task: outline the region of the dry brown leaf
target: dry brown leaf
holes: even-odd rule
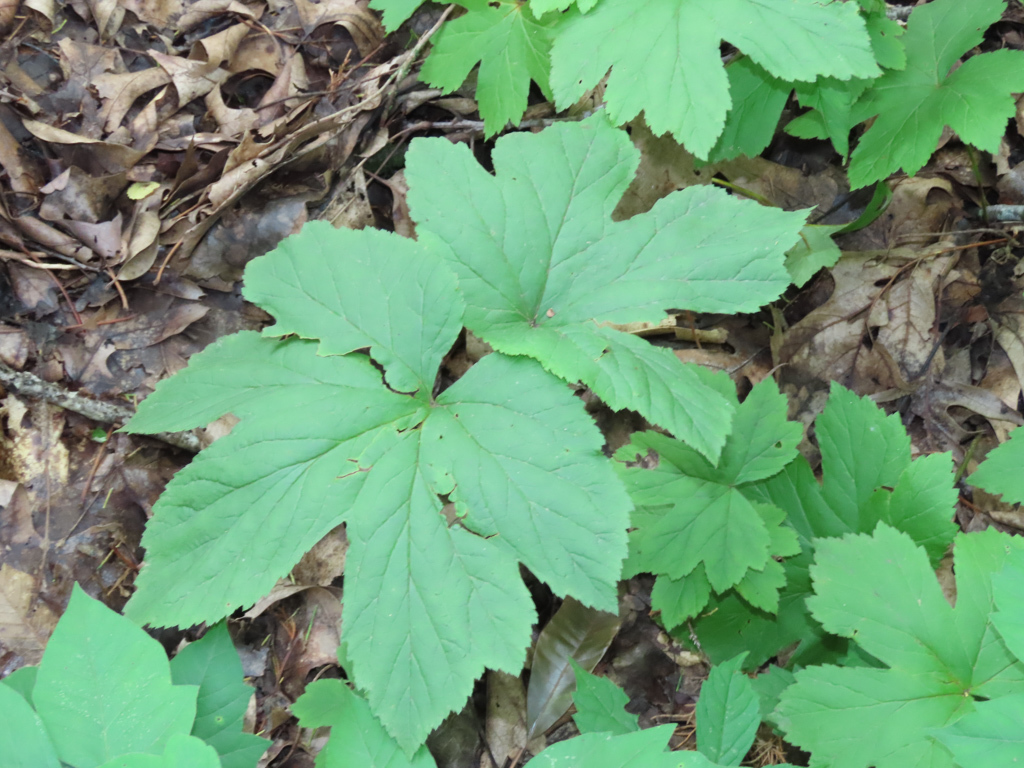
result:
[[[122,248],[122,216],[119,211],[110,221],[95,223],[76,221],[64,221],[63,225],[69,229],[75,236],[93,252],[103,258],[106,265],[113,265],[120,264],[125,257],[125,253]]]
[[[316,3],[311,0],[294,0],[304,32],[308,35],[321,25],[337,23],[345,27],[355,42],[361,56],[367,56],[380,45],[383,38],[383,30],[377,17],[369,10],[367,0],[322,0]]]
[[[108,40],[113,37],[120,27],[126,10],[119,4],[118,0],[86,0],[96,22],[101,39]]]
[[[375,226],[375,217],[369,201],[365,174],[360,166],[353,170],[344,182],[338,185],[328,205],[324,208],[320,218],[328,221],[337,228],[360,229]]]
[[[36,318],[44,317],[57,309],[59,301],[59,290],[54,279],[45,271],[18,264],[10,264],[8,268],[14,293],[25,309],[33,313]]]
[[[228,71],[215,64],[170,55],[152,50],[149,55],[165,70],[177,92],[179,107],[187,104],[197,98],[204,96],[214,88],[225,82],[230,75]]]
[[[124,145],[111,143],[79,135],[63,129],[55,127],[39,121],[26,119],[23,123],[24,127],[37,138],[56,145],[87,146],[89,150],[89,156],[94,159],[101,168],[112,174],[126,171],[135,165],[138,160],[146,153]]]
[[[526,712],[527,707],[525,687],[520,677],[506,672],[488,670],[487,675],[487,698],[485,728],[485,736],[488,748],[499,766],[505,765],[509,758],[515,758],[527,744],[527,735]]]
[[[958,257],[950,253],[916,262],[909,270],[909,274],[904,273],[873,307],[869,317],[870,326],[878,328],[877,343],[882,344],[899,366],[903,378],[911,384],[925,374],[928,367],[933,366],[940,372],[944,363],[941,347],[937,347],[938,335],[936,324],[936,299],[942,279]]]
[[[92,83],[101,99],[102,105],[99,115],[105,131],[110,133],[116,130],[136,100],[146,93],[171,82],[171,78],[163,67],[150,67],[136,72],[114,73],[104,73],[93,79]]]
[[[0,647],[12,652],[21,657],[25,665],[34,665],[40,662],[47,642],[59,618],[45,602],[39,600],[36,579],[32,576],[15,569],[6,563],[0,566]]]
[[[7,172],[11,189],[15,192],[34,195],[38,192],[42,184],[42,180],[34,164],[29,161],[23,153],[20,144],[0,120],[0,165]]]
[[[182,12],[183,5],[182,0],[119,0],[120,4],[128,11],[132,13],[139,19],[161,30],[169,28],[173,19],[177,18]]]
[[[22,328],[4,324],[0,324],[0,360],[13,369],[18,370],[23,368],[27,360],[30,348],[30,343],[27,335]],[[6,506],[4,503],[0,503],[0,507]]]
[[[896,387],[896,381],[886,361],[879,353],[869,335],[868,312],[878,300],[881,288],[897,274],[899,268],[896,263],[885,260],[883,253],[847,253],[832,270],[835,288],[827,301],[773,340],[774,364],[783,366],[780,370],[780,380],[798,389],[806,387],[811,392],[826,388],[831,381],[837,381],[859,393],[868,394]]]
[[[225,103],[219,86],[210,91],[205,97],[206,108],[216,121],[222,133],[226,136],[239,136],[250,132],[261,124],[260,116],[253,109],[246,107],[238,109],[227,107]]]
[[[184,12],[178,20],[177,31],[189,31],[198,26],[209,21],[212,17],[222,14],[228,14],[253,19],[258,19],[263,7],[258,5],[251,8],[236,0],[196,0],[187,4]]]
[[[118,279],[123,281],[134,280],[146,273],[154,263],[158,252],[158,237],[161,224],[159,214],[154,210],[143,210],[136,214],[133,226],[125,246],[126,257],[125,262],[118,272]]]
[[[55,15],[55,5],[54,0],[24,0],[23,6],[38,13],[47,19],[51,25],[54,23]]]
[[[59,222],[65,219],[95,224],[107,218],[112,203],[129,184],[126,173],[120,173],[97,177],[86,173],[76,166],[67,169],[40,190],[45,196],[39,211],[40,217],[46,221]]]
[[[312,669],[329,664],[338,664],[338,649],[341,638],[341,590],[337,588],[321,587],[313,587],[302,593],[303,605],[293,620],[302,637],[302,649],[294,664],[294,673],[302,683]]]
[[[25,402],[13,395],[8,395],[3,404],[3,411],[6,415],[7,435],[0,437],[0,443],[6,451],[9,479],[16,480],[26,489],[35,510],[49,509],[51,494],[55,494],[67,484],[69,473],[69,453],[61,438],[65,423],[65,411],[42,401]]]

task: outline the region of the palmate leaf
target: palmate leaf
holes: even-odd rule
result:
[[[669,742],[674,730],[673,725],[661,725],[653,728],[625,734],[599,733],[588,733],[556,743],[544,750],[530,761],[537,768],[649,768],[712,768],[712,764],[701,753],[684,751],[668,752]]]
[[[796,673],[796,682],[783,692],[775,717],[790,741],[813,754],[812,765],[828,765],[837,768],[895,768],[909,765],[954,766],[953,756],[930,736],[939,728],[954,723],[973,709],[974,700],[1024,694],[1024,664],[1015,659],[987,618],[994,607],[991,578],[1013,552],[1023,550],[1019,540],[993,530],[958,536],[955,551],[957,602],[954,609],[945,600],[926,553],[906,535],[882,524],[869,536],[861,534],[819,541],[812,571],[815,595],[807,600],[810,610],[828,631],[854,640],[861,648],[887,666],[883,669],[832,666],[810,667]],[[851,732],[850,722],[856,722],[859,735]]]
[[[492,155],[496,175],[487,174],[466,147],[435,138],[414,144],[407,156],[408,201],[421,239],[443,249],[467,300],[466,326],[501,352],[537,358],[547,369],[572,382],[581,380],[613,409],[632,408],[715,461],[722,448],[732,410],[719,381],[703,368],[681,364],[672,352],[602,325],[663,318],[668,308],[721,312],[751,311],[776,298],[789,282],[783,254],[797,239],[806,214],[777,211],[737,199],[714,187],[692,187],[660,200],[651,211],[619,223],[609,218],[635,171],[640,155],[624,132],[613,129],[600,114],[582,122],[556,125],[539,134],[508,135],[497,142]]]
[[[225,624],[221,622],[207,631],[203,638],[185,647],[170,662],[172,680],[175,685],[194,685],[199,686],[196,717],[191,733],[217,751],[221,768],[255,768],[257,762],[270,745],[267,740],[242,731],[243,718],[254,690],[243,682],[243,668]]]
[[[784,512],[768,505],[750,501],[742,492],[742,486],[777,474],[797,455],[796,446],[803,432],[797,423],[786,421],[786,400],[773,380],[767,379],[754,388],[736,412],[733,429],[716,466],[688,446],[655,432],[638,433],[616,456],[620,461],[633,461],[653,450],[660,456],[656,471],[625,467],[620,469],[638,509],[634,516],[627,573],[650,572],[658,575],[652,596],[652,607],[662,612],[662,620],[670,628],[697,614],[705,605],[712,591],[723,592],[734,587],[749,601],[768,611],[778,606],[778,591],[785,583],[781,564],[772,559],[798,553],[800,549],[792,530],[782,527]]]
[[[961,56],[980,43],[987,28],[998,20],[1006,6],[1005,0],[976,0],[967,5],[957,0],[936,0],[913,10],[903,39],[906,51],[906,68],[889,71],[873,83],[854,108],[859,121],[877,115],[851,156],[849,172],[851,188],[861,188],[900,169],[912,175],[924,165],[935,150],[944,126],[950,126],[965,142],[995,153],[1008,120],[1014,116],[1015,104],[1012,94],[1024,90],[1024,51],[1001,50],[975,55],[954,71],[950,71]]]
[[[186,625],[219,618],[261,597],[320,538],[344,520],[349,535],[343,620],[351,674],[384,725],[410,755],[450,710],[462,704],[485,666],[516,673],[521,667],[536,612],[516,569],[520,561],[555,590],[595,607],[613,611],[630,503],[600,451],[602,437],[572,393],[531,359],[490,355],[435,399],[431,395],[438,366],[462,327],[462,306],[453,274],[421,243],[374,231],[354,232],[314,223],[247,267],[245,295],[279,320],[261,336],[250,331],[222,339],[191,359],[187,369],[160,384],[127,428],[137,432],[194,427],[232,411],[241,420],[230,435],[215,443],[175,477],[157,505],[143,540],[147,559],[126,613],[140,623]],[[439,494],[453,501],[458,520],[446,522]]]
[[[606,733],[622,735],[640,730],[637,715],[626,712],[624,708],[628,703],[628,698],[624,691],[607,678],[597,676],[585,670],[573,661],[572,666],[575,673],[576,687],[572,697],[577,711],[573,719],[581,733]]]
[[[1001,495],[1004,501],[1011,503],[1024,503],[1024,477],[1021,470],[1024,466],[1024,431],[1018,428],[1011,432],[1008,441],[998,446],[989,453],[976,471],[971,474],[968,479],[971,484],[993,494]]]
[[[189,685],[173,685],[166,655],[160,644],[131,622],[89,597],[75,584],[69,605],[51,636],[38,671],[32,697],[35,708],[62,762],[82,768],[95,768],[128,753],[162,754],[175,737],[187,737],[196,715],[197,687]]]
[[[854,3],[823,3],[807,0],[780,3],[769,0],[657,0],[645,3],[641,13],[633,0],[602,0],[586,15],[571,8],[560,23],[551,52],[551,85],[560,107],[570,106],[609,73],[605,96],[611,119],[619,125],[642,112],[655,135],[669,132],[698,157],[706,158],[722,131],[731,100],[719,49],[722,39],[733,44],[771,75],[785,81],[812,80],[821,75],[847,79],[851,77],[872,78],[879,74],[865,26]]]
[[[693,623],[705,651],[715,663],[749,650],[748,665],[758,666],[788,644],[801,643],[793,657],[801,665],[824,658],[834,660],[847,651],[846,642],[826,635],[807,613],[805,602],[811,587],[807,569],[813,556],[812,540],[873,531],[880,520],[911,535],[914,541],[925,548],[931,561],[937,565],[957,530],[951,519],[958,494],[953,486],[950,454],[934,454],[910,461],[910,441],[897,415],[888,416],[867,398],[860,398],[839,385],[834,385],[824,411],[815,424],[822,457],[822,485],[818,483],[806,460],[799,456],[775,476],[746,485],[743,490],[751,500],[773,505],[785,511],[788,524],[796,533],[804,553],[784,562],[786,585],[780,592],[776,617],[735,596],[711,597],[709,609]]]
[[[476,96],[487,136],[498,133],[510,122],[517,124],[525,112],[531,78],[545,94],[549,94],[549,54],[551,43],[551,23],[536,19],[529,3],[518,0],[493,0],[493,2],[461,3],[469,7],[466,14],[445,24],[434,40],[431,52],[421,69],[420,76],[427,83],[448,92],[460,87],[474,66],[479,63]]]
[[[291,708],[304,728],[331,727],[330,738],[317,757],[316,765],[321,768],[436,768],[436,763],[424,745],[408,757],[372,714],[368,705],[341,680],[325,679],[312,682]]]

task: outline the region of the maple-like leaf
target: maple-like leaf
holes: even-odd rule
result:
[[[265,739],[243,732],[243,719],[254,690],[243,682],[243,667],[228,632],[226,623],[221,622],[207,631],[203,638],[186,646],[170,662],[172,680],[175,685],[194,685],[199,686],[196,717],[191,734],[217,750],[222,768],[255,768],[257,762],[271,744]]]
[[[1021,471],[1024,466],[1024,430],[1017,428],[1011,432],[1008,440],[991,451],[975,472],[969,476],[968,481],[973,485],[991,493],[1002,496],[1004,501],[1014,504],[1024,502],[1024,478]]]
[[[660,457],[657,470],[626,468],[621,471],[638,510],[634,513],[627,573],[650,572],[658,575],[651,606],[662,612],[666,626],[673,627],[702,610],[712,590],[722,592],[733,587],[757,606],[770,610],[777,605],[777,592],[785,583],[781,565],[772,557],[796,554],[800,549],[792,530],[782,527],[785,514],[766,504],[753,503],[741,492],[744,485],[778,474],[797,454],[796,447],[802,433],[799,423],[786,421],[786,400],[770,377],[756,386],[737,410],[732,432],[717,464],[713,464],[688,446],[656,432],[637,433],[615,456],[621,461],[633,461],[653,450]]]
[[[567,765],[576,768],[712,768],[712,764],[699,752],[668,752],[668,742],[674,730],[673,725],[661,725],[649,729],[623,734],[601,733],[588,733],[556,743],[545,749],[530,761],[537,768],[562,768]]]
[[[901,768],[907,765],[954,766],[953,756],[930,736],[936,729],[952,724],[972,710],[974,700],[1024,694],[1024,665],[1014,657],[988,619],[993,607],[991,575],[999,571],[1011,552],[1023,550],[1019,540],[993,530],[958,536],[955,549],[957,600],[953,609],[945,599],[925,552],[909,536],[881,523],[872,535],[854,535],[818,541],[812,573],[815,594],[806,601],[815,618],[830,632],[850,639],[887,668],[823,666],[806,668],[796,673],[796,682],[782,693],[775,718],[790,741],[813,754],[811,765],[828,765],[837,768]],[[859,736],[850,730],[854,722]]]
[[[462,327],[462,305],[453,274],[428,248],[388,232],[338,230],[316,221],[247,267],[245,294],[279,320],[261,336],[248,331],[222,339],[191,359],[185,371],[161,383],[129,425],[130,431],[175,430],[204,424],[230,411],[242,420],[231,433],[204,451],[168,485],[145,532],[146,561],[126,613],[142,623],[186,625],[216,619],[258,599],[320,538],[344,520],[349,538],[343,619],[351,673],[377,715],[409,755],[450,710],[461,706],[484,667],[518,672],[536,615],[516,563],[522,562],[560,594],[570,593],[590,605],[613,611],[630,503],[600,451],[602,437],[572,392],[532,360],[490,354],[441,395],[431,397],[438,368]],[[457,520],[445,521],[440,495],[454,503]]]
[[[648,124],[656,134],[669,132],[698,157],[706,158],[723,129],[730,102],[727,77],[721,62],[720,42],[730,42],[776,78],[787,81],[812,80],[819,76],[874,78],[879,73],[865,25],[854,3],[820,3],[813,0],[793,0],[784,4],[767,0],[654,0],[639,7],[631,0],[602,0],[587,15],[571,8],[560,21],[551,53],[551,85],[558,104],[564,108],[572,104],[610,72],[604,96],[612,121],[624,123],[643,111]]]
[[[968,768],[1001,765],[1011,765],[1018,760],[1024,745],[1024,694],[1017,693],[975,703],[974,710],[950,726],[933,731],[932,735],[951,751],[959,765]],[[1024,551],[1016,547],[1009,554],[1001,570],[992,577],[994,603],[999,610],[990,616],[1004,643],[1019,661],[1024,657],[1024,600],[1020,588],[1024,574]]]
[[[877,114],[874,124],[866,131],[852,155],[849,171],[851,188],[860,188],[902,169],[913,176],[928,160],[937,147],[944,126],[952,128],[965,142],[994,153],[1015,109],[1014,93],[1024,91],[1024,51],[1002,50],[979,54],[953,69],[959,58],[983,41],[985,30],[998,20],[1006,6],[1005,0],[976,0],[966,4],[957,0],[938,0],[915,8],[910,17],[903,40],[906,52],[906,67],[889,71],[874,81],[855,107],[858,121]]]
[[[384,26],[388,32],[393,32],[414,13],[425,0],[370,0],[369,7],[376,10],[382,11]]]
[[[32,703],[62,763],[77,766],[98,766],[129,753],[161,754],[175,736],[187,738],[196,715],[197,687],[173,684],[165,652],[160,644],[132,623],[84,593],[76,584],[66,611],[52,634],[41,662],[32,692]]]
[[[910,461],[910,441],[897,414],[888,416],[867,398],[860,398],[839,385],[834,385],[824,411],[815,424],[822,457],[822,484],[817,481],[806,459],[800,456],[774,476],[743,487],[748,498],[783,509],[804,551],[784,562],[786,586],[780,590],[777,615],[773,616],[732,595],[711,598],[711,608],[693,622],[705,650],[714,661],[725,660],[743,651],[749,651],[748,663],[757,666],[790,643],[801,642],[793,658],[807,664],[820,657],[836,659],[846,648],[836,648],[835,638],[828,640],[808,614],[804,602],[811,588],[808,572],[815,540],[873,531],[879,520],[909,534],[937,565],[957,530],[952,520],[957,493],[954,487],[950,454],[934,454]]]
[[[530,9],[530,5],[520,0],[496,0],[490,3],[463,3],[472,6],[463,16],[446,23],[436,37],[430,54],[421,69],[420,76],[424,81],[447,92],[455,90],[461,85],[474,67],[479,63],[476,92],[480,113],[484,120],[485,136],[499,133],[510,122],[517,124],[525,112],[531,78],[546,95],[550,93],[548,72],[551,41],[551,23],[538,20]]]
[[[458,275],[467,306],[466,326],[501,352],[535,357],[549,370],[572,382],[581,380],[612,408],[635,410],[714,460],[722,448],[732,411],[719,379],[701,367],[681,364],[672,352],[613,329],[606,324],[661,319],[669,308],[729,313],[754,310],[777,297],[789,282],[783,254],[797,239],[806,213],[780,211],[735,198],[712,186],[691,187],[661,199],[650,211],[617,223],[610,216],[636,170],[640,155],[624,132],[612,128],[600,113],[582,122],[556,125],[539,134],[514,134],[499,139],[492,154],[495,176],[484,171],[467,147],[436,138],[414,144],[406,157],[410,208],[424,242],[442,241],[447,260]]]
[[[344,681],[333,679],[321,679],[310,684],[292,706],[292,711],[304,728],[321,728],[327,726],[331,727],[329,739],[317,756],[317,765],[327,768],[436,768],[436,763],[426,747],[422,746],[411,756],[406,755],[373,715],[367,703],[349,688]]]
[[[607,678],[597,676],[585,670],[573,660],[572,665],[575,674],[576,688],[572,698],[576,709],[573,719],[581,733],[606,733],[620,735],[639,731],[638,715],[627,713],[624,708],[628,703],[628,697],[624,691]]]

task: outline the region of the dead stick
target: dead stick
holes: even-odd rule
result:
[[[110,403],[67,390],[60,386],[43,380],[30,373],[16,371],[0,362],[0,384],[10,391],[22,396],[39,399],[77,413],[95,421],[107,424],[125,424],[134,414],[134,409],[128,406]],[[166,443],[197,454],[202,449],[197,436],[191,432],[183,432],[151,434],[151,436]]]

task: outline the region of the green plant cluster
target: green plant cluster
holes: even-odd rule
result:
[[[638,168],[639,154],[618,124],[639,114],[708,159],[756,149],[792,91],[810,111],[789,130],[829,137],[844,154],[852,127],[879,114],[852,157],[851,173],[858,184],[921,167],[945,123],[979,146],[991,148],[1011,90],[1024,90],[1016,51],[979,54],[950,75],[947,71],[998,17],[1004,2],[936,0],[914,10],[905,34],[884,17],[884,3],[750,0],[651,0],[640,13],[628,0],[465,0],[466,13],[445,25],[422,72],[427,81],[452,89],[478,64],[478,95],[489,133],[522,116],[530,79],[566,107],[608,74],[605,110],[586,119],[497,140],[488,173],[468,148],[442,139],[416,139],[405,157],[415,240],[374,230],[346,231],[315,221],[246,268],[244,296],[274,316],[271,328],[222,337],[157,387],[125,429],[136,434],[191,429],[232,412],[240,422],[170,481],[142,538],[147,556],[123,620],[77,591],[37,670],[23,670],[0,684],[0,711],[19,724],[18,739],[0,742],[19,766],[252,766],[265,743],[239,730],[247,693],[223,624],[168,662],[161,649],[133,624],[180,626],[217,621],[263,597],[319,539],[343,522],[348,536],[340,658],[348,679],[316,681],[293,706],[302,726],[332,729],[318,766],[433,766],[425,737],[466,700],[485,668],[520,674],[537,615],[519,566],[583,606],[615,612],[619,579],[642,572],[657,576],[651,600],[661,623],[683,640],[692,636],[715,665],[699,699],[697,752],[667,752],[669,726],[641,730],[612,684],[577,669],[577,724],[582,734],[535,757],[539,766],[739,765],[763,720],[811,755],[812,766],[994,766],[1024,740],[1024,625],[1017,585],[1024,576],[1024,546],[1002,533],[956,534],[952,459],[947,453],[912,459],[906,430],[871,402],[835,385],[815,426],[822,459],[821,482],[796,447],[804,435],[773,380],[759,382],[741,403],[728,375],[681,363],[671,351],[615,329],[618,324],[660,320],[668,309],[730,314],[756,311],[819,268],[804,212],[784,212],[706,186],[678,190],[635,217],[617,222],[611,215]],[[570,386],[582,383],[611,408],[637,411],[653,426],[608,459],[601,434]],[[1024,438],[1016,437],[993,452],[969,482],[1024,502]],[[466,328],[494,349],[451,384],[443,363]],[[907,136],[887,126],[896,99],[904,123],[930,126],[904,155],[891,150]],[[958,597],[950,608],[934,574],[952,544]],[[409,17],[422,0],[377,0],[391,29]],[[741,53],[723,68],[718,47],[724,39]],[[787,664],[748,678],[773,657]]]
[[[611,119],[619,125],[641,114],[656,134],[669,133],[698,158],[714,161],[761,153],[772,139],[791,94],[809,111],[788,123],[786,131],[803,138],[828,138],[843,157],[849,154],[849,135],[855,127],[875,117],[851,158],[849,173],[852,188],[864,187],[901,169],[913,175],[927,162],[947,125],[966,142],[995,153],[1007,121],[1016,113],[1012,93],[1024,91],[1024,52],[1003,50],[976,55],[954,71],[957,60],[981,43],[985,30],[1000,19],[1006,0],[936,0],[915,8],[905,29],[887,17],[885,0],[768,2],[764,0],[652,0],[639,13],[633,0],[457,0],[466,12],[443,26],[420,73],[424,82],[447,91],[458,89],[477,66],[476,97],[489,135],[523,119],[531,80],[560,110],[569,108],[607,76],[602,95]],[[385,26],[393,31],[422,4],[422,0],[371,0],[371,7],[383,10]],[[722,40],[739,50],[725,67],[719,53]]]
[[[138,626],[88,596],[76,585],[65,613],[58,622],[38,667],[24,667],[0,681],[0,766],[10,768],[254,768],[270,742],[242,731],[242,721],[253,691],[242,682],[242,667],[224,623],[210,629],[202,639],[185,647],[169,662],[161,645]]]

